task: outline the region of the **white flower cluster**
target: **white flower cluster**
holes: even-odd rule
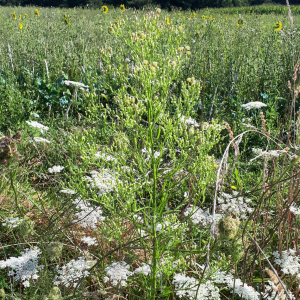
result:
[[[100,191],[98,192],[99,196],[107,193],[113,191],[113,189],[116,184],[116,179],[111,171],[107,169],[102,169],[104,170],[100,170],[100,172],[94,171],[90,171],[91,177],[85,175],[85,179],[89,181],[89,185],[91,188],[95,188],[95,187],[99,188]]]
[[[116,160],[112,155],[108,154],[102,153],[98,151],[97,153],[96,151],[95,157],[98,158],[105,159],[103,160],[110,161],[116,161]]]
[[[135,272],[133,273],[137,274],[141,274],[147,276],[151,274],[151,269],[149,265],[145,263],[142,263],[142,266],[141,266],[133,271]]]
[[[81,241],[89,246],[95,245],[94,246],[98,245],[97,239],[96,238],[87,236],[86,238],[85,236],[81,238]]]
[[[37,275],[39,269],[43,269],[43,265],[38,266],[38,257],[41,251],[37,246],[32,249],[25,249],[25,251],[20,252],[21,256],[17,258],[18,257],[11,257],[8,259],[0,262],[0,268],[4,268],[8,267],[12,269],[8,272],[8,276],[15,276],[12,278],[16,281],[22,281],[23,287],[29,287],[30,285],[29,279],[36,279],[40,276]]]
[[[40,137],[35,137],[33,138],[35,142],[39,142],[50,143],[50,141],[44,138]]]
[[[199,128],[199,124],[196,121],[195,119],[191,118],[192,117],[187,118],[184,116],[183,115],[180,119],[180,122],[183,123],[188,126],[188,125],[192,125],[197,128],[198,126]],[[179,117],[181,116],[180,114]]]
[[[147,154],[148,156],[146,160],[147,161],[152,157],[150,156],[152,152],[151,149],[148,149],[144,148],[140,151],[143,153]],[[155,151],[154,154],[154,158],[156,159],[160,156],[161,152],[159,151]]]
[[[191,219],[194,224],[198,224],[200,223],[204,228],[212,223],[212,215],[207,211],[202,210],[201,208],[190,205],[190,206],[187,207],[184,213],[184,216],[190,216]],[[220,214],[216,214],[215,217],[217,223],[222,217],[222,215]]]
[[[127,280],[129,276],[133,275],[133,272],[129,271],[130,266],[124,261],[120,261],[122,262],[114,262],[109,266],[105,268],[106,274],[105,278],[104,276],[104,281],[105,283],[110,281],[111,282],[113,286],[122,285],[120,286],[125,286],[127,285],[126,280]]]
[[[209,300],[213,299],[215,300],[220,299],[219,291],[218,287],[214,286],[210,280],[206,281],[205,283],[199,284],[199,282],[194,278],[186,276],[185,275],[180,273],[175,275],[173,281],[173,283],[175,286],[176,295],[180,298],[185,297],[188,299],[192,300],[197,299],[205,300],[205,299]]]
[[[55,285],[63,284],[64,286],[69,287],[73,285],[79,281],[82,278],[89,276],[90,272],[86,271],[94,264],[92,262],[87,260],[83,257],[80,257],[76,260],[72,260],[60,269],[59,270],[59,266],[56,266],[56,270],[59,275],[55,277],[53,281]]]
[[[72,194],[77,194],[75,193],[77,192],[71,189],[65,189],[58,191],[61,193],[70,194],[74,195]]]
[[[89,227],[93,229],[97,228],[97,223],[104,220],[106,218],[102,216],[102,210],[98,207],[92,207],[89,203],[85,203],[81,198],[76,198],[72,203],[76,205],[76,209],[80,210],[79,212],[75,213],[76,218],[78,218],[73,221],[73,223],[79,223],[82,227],[86,228]]]
[[[268,283],[270,283],[265,285],[265,290],[268,295],[268,298],[263,298],[266,299],[278,300],[282,300],[286,299],[286,295],[284,289],[281,288],[280,290],[279,285],[276,285],[271,281],[269,279]],[[295,296],[291,293],[293,292],[288,291],[290,299],[294,300],[295,298]],[[285,284],[284,287],[286,287]]]
[[[53,167],[48,169],[49,172],[52,173],[59,173],[65,168],[62,166],[53,166]]]
[[[290,207],[290,212],[292,212],[295,216],[300,215],[300,207],[299,207],[294,204],[293,203]]]
[[[227,273],[221,271],[217,271],[213,276],[214,282],[217,283],[221,284],[225,284],[229,289],[234,290],[234,293],[238,294],[241,298],[249,300],[258,300],[260,299],[260,295],[253,287],[249,286],[245,283],[243,283],[240,279],[236,278],[234,279],[233,275],[231,274],[225,274]]]
[[[64,81],[65,85],[69,86],[73,86],[78,87],[82,90],[86,89],[87,88],[89,87],[87,86],[82,83],[73,81],[66,80]]]
[[[222,212],[224,212],[239,216],[243,219],[247,219],[247,213],[252,213],[253,209],[253,208],[249,207],[248,204],[251,200],[252,199],[245,198],[238,196],[239,192],[233,191],[233,196],[229,194],[225,193],[221,193],[221,197],[218,197],[218,201],[219,207]]]
[[[275,256],[274,262],[281,267],[281,271],[285,274],[295,275],[299,273],[300,271],[300,256],[296,255],[296,250],[290,249],[287,251],[282,251],[282,256],[280,259],[280,255],[278,251],[273,252],[274,258]]]
[[[27,124],[35,128],[41,129],[40,130],[43,134],[43,130],[47,131],[48,129],[49,131],[49,127],[43,125],[36,121],[26,121]]]
[[[259,109],[263,107],[267,107],[267,105],[259,101],[254,101],[256,102],[250,102],[246,104],[241,105],[241,107],[246,109],[247,110],[254,109],[252,108],[256,109]]]
[[[252,161],[260,157],[263,157],[269,159],[274,157],[278,157],[282,154],[284,154],[288,152],[285,150],[277,150],[263,151],[262,149],[256,148],[252,148],[252,150],[257,156],[249,161]]]
[[[18,217],[10,217],[3,220],[5,221],[1,224],[4,226],[6,226],[10,228],[15,228],[19,226],[24,220],[25,219],[21,219]]]

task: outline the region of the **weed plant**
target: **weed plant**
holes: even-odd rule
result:
[[[1,8],[0,69],[0,170],[0,298],[7,299],[281,299],[298,299],[300,278],[299,229],[299,122],[299,16],[292,16],[288,6],[279,14],[277,8],[270,7],[270,14],[256,8],[254,14],[243,9],[238,16],[229,10],[177,11],[168,12],[153,8],[139,11],[104,7],[100,10],[75,9]]]

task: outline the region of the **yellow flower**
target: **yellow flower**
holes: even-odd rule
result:
[[[15,11],[14,10],[13,15],[14,19],[16,20],[17,19]]]
[[[282,24],[279,20],[277,23],[276,21],[275,27],[275,31],[277,31],[277,32],[281,30],[282,28]]]
[[[237,187],[233,186],[230,187],[235,190],[237,189]]]
[[[160,14],[161,13],[161,9],[159,8],[157,8],[156,11],[157,14]]]
[[[107,13],[108,11],[108,7],[106,6],[102,6],[102,8],[101,8],[103,13]]]
[[[203,21],[204,20],[207,18],[204,14],[202,17]]]
[[[166,22],[166,24],[169,24],[169,17],[167,17]]]
[[[57,13],[59,14],[60,12],[58,9]]]
[[[120,8],[123,13],[126,9],[125,10],[125,6],[126,5],[122,4],[121,3]]]
[[[19,27],[19,29],[22,30],[23,26],[20,22]]]
[[[237,21],[237,25],[238,27],[243,26],[244,26],[244,20],[242,19],[238,19]]]
[[[22,17],[20,13],[19,20],[22,20]]]
[[[28,18],[28,14],[25,13],[25,17]]]
[[[158,64],[157,62],[153,62],[152,64],[155,68],[156,66],[157,68]]]
[[[196,17],[196,13],[194,11],[193,13],[193,17],[195,18]]]
[[[189,51],[190,50],[190,46],[185,46],[185,50]]]
[[[35,13],[39,18],[39,15],[40,17],[39,12],[37,8],[35,11]]]

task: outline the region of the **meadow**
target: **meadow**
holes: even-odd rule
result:
[[[300,7],[269,6],[189,11],[165,11],[155,7],[136,10],[122,6],[114,8],[105,6],[97,10],[76,8],[0,7],[0,299],[60,300],[65,299],[208,299],[299,299],[300,279],[299,218],[300,214],[299,183],[300,112],[298,98],[300,90]]]

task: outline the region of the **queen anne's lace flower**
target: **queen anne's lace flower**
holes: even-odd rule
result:
[[[20,252],[21,256],[19,257],[10,257],[9,259],[0,261],[0,268],[10,267],[9,268],[13,269],[9,271],[8,275],[13,277],[14,281],[22,281],[23,287],[29,287],[30,285],[29,279],[36,279],[40,276],[37,275],[39,269],[41,269],[45,266],[42,265],[38,266],[38,257],[41,251],[37,246],[32,249],[25,249],[25,251]]]
[[[49,127],[43,125],[36,121],[26,121],[27,124],[35,128],[36,128],[40,129],[43,134],[43,130],[47,131],[48,129],[49,131]]]
[[[212,223],[212,216],[209,212],[205,211],[198,207],[195,207],[191,205],[188,207],[187,207],[184,213],[185,216],[190,216],[191,220],[194,224],[200,224],[204,227],[205,227]],[[217,222],[222,218],[221,214],[215,214],[216,222]]]
[[[64,189],[59,191],[60,193],[71,194],[76,194],[76,191],[75,191],[71,189]]]
[[[99,190],[98,194],[102,195],[112,191],[116,184],[116,179],[112,171],[111,171],[107,169],[103,169],[99,171],[101,172],[93,171],[90,172],[91,176],[85,176],[85,179],[89,181],[89,185],[92,189],[93,188],[97,187]]]
[[[215,283],[224,284],[230,289],[240,296],[241,298],[249,300],[258,300],[260,299],[260,295],[253,287],[249,286],[245,283],[243,283],[240,279],[236,278],[234,280],[234,278],[232,274],[225,274],[227,273],[220,271],[218,271],[212,276]]]
[[[87,260],[83,257],[80,257],[76,260],[72,260],[60,269],[59,270],[59,266],[56,267],[57,272],[59,275],[54,278],[54,284],[57,285],[62,284],[67,287],[71,287],[70,286],[75,284],[82,278],[89,276],[90,272],[86,270],[92,267],[93,263],[93,262]]]
[[[98,245],[97,239],[93,237],[83,237],[82,236],[81,241],[89,246],[96,245]]]
[[[142,263],[142,266],[141,266],[133,271],[135,272],[133,273],[137,274],[141,274],[147,276],[151,274],[151,269],[149,265],[145,263]]]
[[[50,143],[50,141],[44,138],[40,137],[35,137],[32,139],[36,142],[39,142]]]
[[[64,80],[65,85],[69,86],[73,86],[78,87],[83,90],[89,87],[83,84],[83,83],[72,81],[65,80],[65,82]]]
[[[53,167],[48,169],[49,172],[52,173],[59,173],[65,168],[62,166],[53,166]]]
[[[80,210],[79,212],[75,213],[76,219],[72,222],[75,223],[79,223],[82,227],[86,228],[89,227],[93,229],[97,228],[97,223],[102,221],[106,218],[102,216],[102,210],[98,207],[93,207],[88,203],[79,198],[76,198],[72,203],[76,205],[76,209]]]
[[[247,217],[247,213],[252,213],[253,209],[247,205],[251,202],[251,199],[244,198],[240,196],[237,195],[240,193],[233,191],[233,196],[229,194],[225,193],[222,193],[218,200],[219,207],[222,212],[226,212],[241,217],[242,219],[246,219]]]
[[[295,275],[299,273],[300,271],[300,257],[296,254],[296,250],[290,249],[287,251],[282,251],[282,255],[280,258],[280,255],[278,251],[273,252],[274,258],[275,256],[274,262],[280,266],[281,267],[281,271],[285,274]]]
[[[6,218],[2,224],[4,226],[6,226],[10,228],[15,228],[19,226],[24,220],[25,219],[21,219],[18,217],[9,217],[11,218]]]
[[[173,279],[173,283],[175,286],[175,290],[176,294],[179,298],[186,297],[187,299],[194,300],[194,299],[209,300],[213,299],[216,300],[220,299],[219,291],[218,287],[214,286],[210,280],[209,282],[209,280],[204,283],[200,283],[194,278],[186,276],[183,274],[176,274]]]
[[[294,204],[293,203],[290,207],[290,212],[292,212],[295,216],[300,215],[300,207],[299,207]]]
[[[129,276],[133,275],[133,272],[129,271],[130,266],[124,261],[120,261],[122,262],[114,262],[109,266],[105,268],[106,274],[104,278],[104,282],[111,282],[112,286],[122,285],[120,286],[125,286],[127,285],[126,280],[127,280]]]
[[[257,101],[255,102],[250,102],[246,104],[241,105],[241,107],[247,109],[245,110],[249,110],[253,108],[255,109],[259,109],[263,107],[267,107],[267,105],[261,102]]]

